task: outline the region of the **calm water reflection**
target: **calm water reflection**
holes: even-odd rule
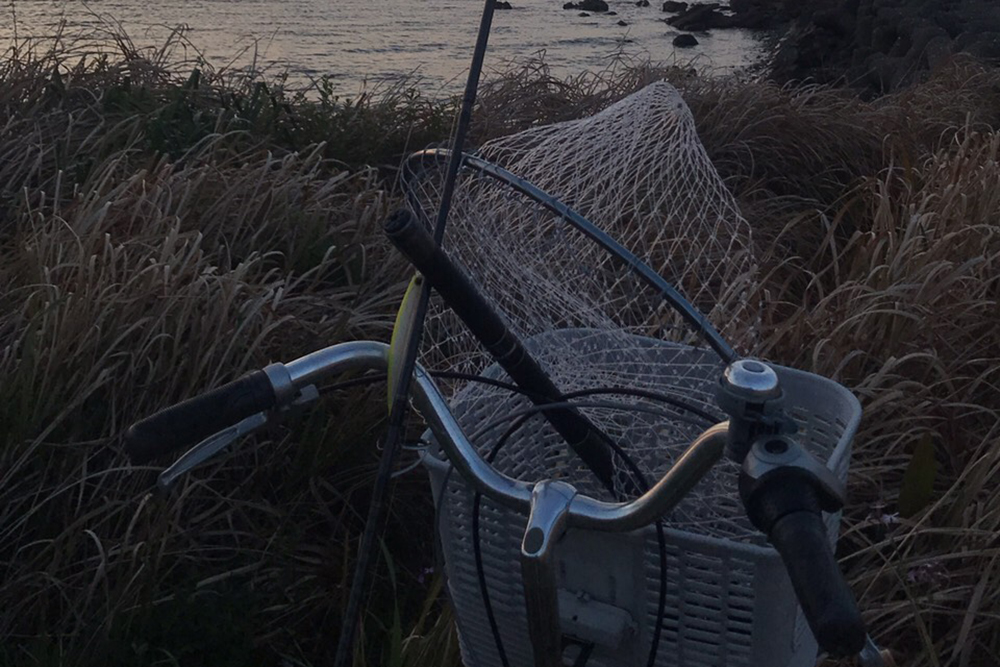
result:
[[[425,79],[427,91],[458,89],[469,58],[483,3],[478,0],[165,0],[154,3],[106,0],[86,4],[61,0],[7,0],[0,26],[0,43],[7,45],[16,28],[20,36],[51,36],[64,20],[72,33],[120,22],[138,46],[161,44],[174,26],[187,26],[189,41],[214,64],[247,63],[255,56],[276,69],[287,69],[292,79],[299,81],[322,75],[333,75],[337,93],[355,94],[366,81],[370,84],[417,71]],[[619,49],[629,55],[663,61],[695,62],[698,68],[725,74],[751,62],[761,50],[750,34],[742,31],[719,31],[699,37],[699,47],[676,51],[670,42],[677,33],[663,22],[658,0],[645,8],[636,7],[633,0],[608,1],[616,15],[581,17],[577,11],[561,9],[563,0],[510,0],[516,9],[497,12],[487,67],[499,68],[507,61],[527,58],[544,50],[546,61],[557,74],[564,75],[604,66]]]

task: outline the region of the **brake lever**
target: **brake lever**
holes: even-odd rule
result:
[[[266,412],[259,412],[242,420],[235,425],[225,429],[207,438],[191,448],[158,476],[157,487],[162,491],[168,490],[178,478],[214,456],[236,440],[261,428],[269,422]]]
[[[869,634],[866,639],[866,645],[858,656],[858,663],[859,667],[895,667],[896,664],[891,655],[887,650],[880,649]]]
[[[242,420],[236,424],[212,435],[195,445],[160,474],[157,480],[157,486],[160,491],[167,491],[180,477],[219,453],[235,441],[260,429],[268,424],[271,416],[276,414],[283,417],[296,410],[296,412],[319,397],[319,393],[315,386],[311,385],[302,389],[291,403],[273,412],[258,412]]]

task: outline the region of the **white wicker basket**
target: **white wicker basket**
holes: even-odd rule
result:
[[[654,525],[627,535],[571,530],[557,547],[560,606],[563,635],[591,645],[588,667],[632,666],[709,667],[807,667],[814,664],[818,649],[800,611],[780,557],[746,521],[736,490],[737,466],[723,461],[665,521],[663,559]],[[456,611],[462,654],[467,667],[499,667],[503,665],[481,591],[473,526],[474,493],[441,456],[428,453],[423,458],[431,479],[451,599]],[[518,554],[526,517],[482,499],[478,524],[478,544],[489,600],[509,667],[532,666]],[[774,366],[786,393],[789,411],[799,424],[799,441],[828,465],[842,480],[846,479],[852,438],[860,417],[860,405],[851,393],[833,381],[801,371]],[[673,362],[684,366],[684,378],[690,378],[692,365],[704,367],[702,387],[682,386],[680,394],[716,413],[711,394],[721,369],[712,352],[636,336],[628,350],[601,350],[589,335],[583,354],[652,369],[666,377],[663,390],[678,392],[662,369]],[[566,451],[553,431],[540,423],[533,428],[519,430],[494,465],[509,476],[533,481],[557,477],[577,485],[581,493],[593,490],[573,465],[566,465]],[[515,396],[499,399],[495,391],[471,384],[453,397],[452,406],[466,433],[471,435],[502,410],[524,407],[524,399]],[[554,336],[562,341],[579,335],[575,330],[560,330],[535,338],[528,347],[541,351]],[[830,540],[836,542],[840,515],[828,517]],[[493,447],[491,437],[475,443],[484,456]],[[661,565],[666,567],[666,588],[661,594]],[[486,375],[502,378],[500,369],[490,368]],[[569,646],[566,655],[568,662],[579,647]],[[678,453],[663,451],[665,461]]]

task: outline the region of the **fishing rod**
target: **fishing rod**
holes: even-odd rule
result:
[[[353,653],[363,594],[367,583],[378,527],[381,523],[385,498],[392,471],[404,433],[404,424],[411,381],[415,368],[430,296],[430,286],[426,280],[419,283],[420,290],[413,322],[401,344],[403,356],[398,361],[398,378],[392,389],[389,419],[384,439],[383,449],[373,489],[364,531],[361,538],[353,579],[346,606],[334,661],[334,667],[347,667]],[[455,187],[478,89],[497,0],[485,0],[475,46],[451,149],[451,153],[434,230],[434,244],[439,247],[443,240]]]

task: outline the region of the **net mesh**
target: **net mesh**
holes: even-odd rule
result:
[[[448,221],[445,249],[470,277],[517,336],[526,341],[562,393],[613,387],[654,391],[686,401],[706,413],[717,413],[711,389],[722,362],[667,303],[620,260],[570,226],[561,216],[506,182],[468,166],[460,172]],[[537,186],[592,221],[681,291],[739,351],[752,349],[757,330],[753,303],[757,277],[750,228],[699,142],[692,114],[675,88],[659,81],[588,118],[531,129],[483,144],[480,156]],[[618,443],[646,478],[655,482],[707,423],[686,409],[633,396],[601,395],[590,400],[615,401],[629,409],[598,406],[581,410]],[[496,467],[527,482],[545,478],[565,478],[589,495],[606,498],[626,495],[626,489],[603,490],[554,435],[536,452],[521,451],[515,437],[497,457]],[[449,309],[434,302],[425,328],[423,362],[430,368],[480,373],[493,362]],[[430,222],[436,217],[446,160],[422,159],[407,180],[413,208]],[[503,390],[456,384],[448,388],[454,408],[474,400],[480,425],[501,418],[515,407]],[[505,428],[500,425],[474,442],[486,455]],[[730,493],[707,480],[698,488],[711,497]],[[656,340],[687,344],[693,347],[662,347]],[[542,420],[533,420],[525,428],[547,428]],[[573,335],[550,335],[561,330],[574,330]],[[628,467],[619,456],[616,465]]]

